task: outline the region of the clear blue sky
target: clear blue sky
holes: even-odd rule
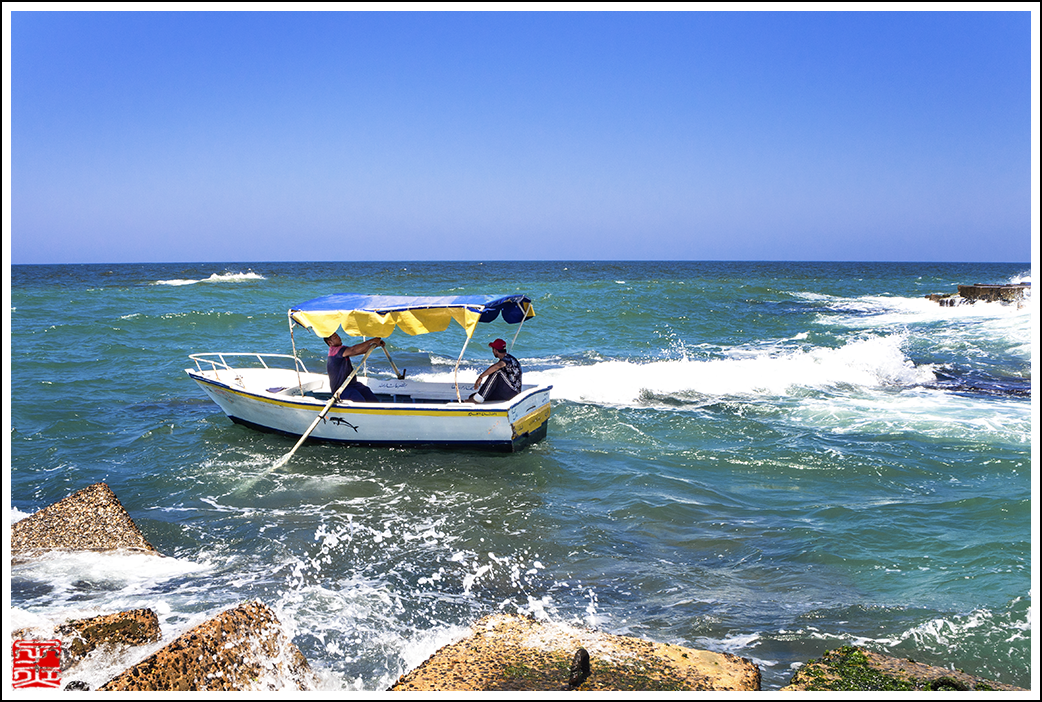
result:
[[[166,261],[612,259],[1029,261],[1032,241],[1032,31],[1031,12],[554,12],[550,13],[28,12],[11,13],[10,247],[13,264]]]

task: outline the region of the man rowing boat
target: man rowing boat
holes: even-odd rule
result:
[[[349,347],[344,347],[338,334],[334,333],[324,339],[329,347],[327,359],[327,372],[330,383],[330,391],[335,393],[353,371],[353,365],[349,357],[361,355],[378,346],[384,346],[384,340],[377,337]],[[348,400],[358,402],[377,402],[379,398],[365,385],[354,377],[341,394],[341,400]]]

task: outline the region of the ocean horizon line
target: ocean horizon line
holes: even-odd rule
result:
[[[304,264],[319,263],[323,264],[352,263],[377,264],[384,263],[441,263],[464,264],[555,263],[696,263],[797,264],[884,264],[939,265],[1032,265],[1032,261],[966,260],[962,261],[942,260],[797,259],[656,259],[616,259],[612,258],[598,259],[505,259],[487,260],[465,259],[360,259],[356,260],[314,259],[286,260],[246,260],[144,261],[54,262],[11,263],[9,267],[54,266],[187,265],[199,265],[214,264],[223,265]]]

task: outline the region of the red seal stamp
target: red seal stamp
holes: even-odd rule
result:
[[[61,640],[15,640],[12,645],[12,659],[13,663],[12,680],[12,688],[17,689],[36,687],[59,688],[61,683]]]

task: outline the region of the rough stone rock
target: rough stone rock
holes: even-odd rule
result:
[[[958,293],[932,293],[925,296],[929,300],[936,302],[941,306],[953,307],[965,304],[973,304],[978,301],[989,302],[1014,303],[1023,304],[1023,301],[1031,288],[1030,284],[1014,284],[992,285],[977,284],[973,285],[957,285]]]
[[[130,647],[160,641],[161,634],[157,615],[151,609],[138,609],[118,613],[77,620],[71,620],[57,627],[55,633],[62,641],[62,664],[64,668],[77,662],[92,651],[101,646],[116,647]]]
[[[253,601],[232,608],[190,630],[140,663],[123,672],[98,689],[104,691],[264,691],[289,689],[306,690],[313,688],[311,669],[302,653],[286,636],[273,612],[261,602]]]
[[[401,677],[389,690],[397,691],[557,691],[573,689],[580,691],[627,691],[760,690],[760,671],[753,663],[736,656],[653,642],[637,638],[607,634],[560,624],[540,623],[531,618],[511,615],[491,615],[475,623],[469,636],[456,643],[443,647],[416,669]],[[588,661],[588,676],[582,675]]]
[[[11,631],[12,640],[28,639],[39,640],[59,640],[61,644],[61,664],[63,670],[76,664],[95,649],[102,647],[112,649],[127,648],[158,641],[161,636],[158,618],[151,609],[139,609],[82,619],[69,620],[57,626],[34,626]]]
[[[1015,691],[1024,689],[995,681],[984,679],[959,671],[918,663],[908,659],[894,658],[851,646],[844,647],[826,652],[821,659],[809,661],[796,672],[788,685],[780,689],[787,691],[984,691]]]
[[[143,536],[110,488],[104,483],[98,483],[87,487],[11,526],[11,550],[13,556],[27,556],[37,551],[58,550],[77,550],[96,551],[121,549],[159,553]]]
[[[1014,284],[994,285],[976,284],[974,285],[959,285],[958,289],[960,296],[968,300],[981,300],[991,302],[1015,302],[1023,299],[1026,291],[1030,290],[1030,286],[1026,284]]]

